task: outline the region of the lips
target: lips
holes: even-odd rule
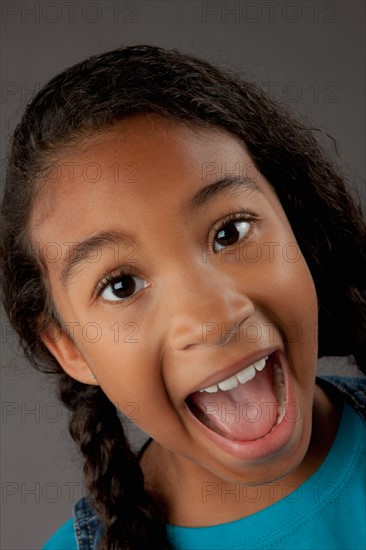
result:
[[[187,397],[186,402],[191,412],[205,427],[229,440],[241,442],[252,441],[265,437],[282,421],[285,409],[285,394],[284,379],[281,364],[278,353],[274,352],[268,356],[264,356],[243,368],[238,367],[238,371],[230,376],[223,377],[191,394]]]

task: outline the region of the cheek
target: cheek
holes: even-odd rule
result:
[[[95,375],[103,391],[122,413],[127,414],[134,421],[135,411],[139,408],[141,418],[143,410],[151,413],[151,401],[165,402],[164,387],[161,381],[161,376],[159,358],[159,351],[156,345],[157,338],[155,330],[156,323],[141,322],[130,315],[126,315],[125,310],[116,308],[96,308],[92,311],[85,306],[75,291],[71,299],[58,292],[58,302],[60,314],[79,351],[90,369]]]
[[[77,342],[78,347],[84,358],[95,375],[102,389],[110,400],[124,414],[129,416],[131,420],[144,426],[156,407],[164,407],[167,402],[159,366],[159,358],[150,341],[146,337],[146,331],[134,321],[127,322],[111,321],[103,323],[99,319],[98,323],[94,322],[81,323],[83,329],[79,331]]]
[[[283,274],[283,287],[285,291],[286,298],[285,302],[301,318],[309,322],[317,321],[318,313],[318,308],[316,291],[313,279],[304,258],[301,256],[297,262],[287,261],[284,263]]]
[[[311,274],[298,246],[293,243],[283,244],[279,241],[275,245],[271,243],[261,243],[259,259],[250,261],[246,256],[240,263],[240,275],[242,291],[247,293],[256,302],[263,305],[272,313],[280,317],[287,316],[287,320],[295,322],[306,317],[311,317],[314,321],[317,316],[317,300],[315,286]],[[237,267],[233,264],[232,269],[236,271]],[[267,245],[272,244],[272,249]]]
[[[271,338],[271,330],[273,335],[276,330],[280,331],[287,345],[291,347],[293,353],[301,353],[306,347],[312,360],[317,353],[318,309],[316,290],[311,274],[303,257],[293,255],[287,256],[279,250],[279,258],[271,262],[266,259],[259,270],[253,270],[252,285],[252,296],[258,305],[257,309],[258,313],[263,320],[265,336]]]
[[[318,345],[318,306],[315,285],[305,260],[301,257],[298,262],[283,262],[281,270],[281,289],[277,296],[273,295],[278,304],[276,309],[279,313],[278,325],[280,326],[285,345],[295,390],[296,400],[300,403],[304,413],[309,410],[308,422],[310,418],[311,404],[313,397],[313,387],[317,367]]]
[[[305,261],[301,258],[298,262],[294,263],[285,262],[282,272],[282,310],[285,317],[285,335],[288,342],[294,344],[298,344],[304,346],[309,346],[309,353],[317,349],[318,313],[318,308],[316,292],[313,280]]]

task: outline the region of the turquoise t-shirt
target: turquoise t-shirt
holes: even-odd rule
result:
[[[336,550],[366,550],[365,518],[366,514],[366,501],[365,497],[366,477],[365,459],[366,451],[365,426],[360,416],[345,402],[343,406],[342,419],[333,445],[322,465],[305,483],[279,501],[261,511],[240,520],[214,526],[191,528],[168,525],[168,537],[173,547],[178,550],[263,550],[268,549],[287,550]],[[41,550],[77,550],[77,543],[74,532],[73,521],[69,520],[55,534]]]
[[[75,536],[73,519],[69,519],[65,524],[61,526],[42,548],[41,550],[78,550],[77,540]]]

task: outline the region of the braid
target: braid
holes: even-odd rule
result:
[[[70,434],[80,447],[81,451],[85,458],[84,470],[85,482],[95,509],[103,522],[105,533],[100,544],[100,550],[134,550],[146,548],[153,540],[159,549],[164,550],[169,548],[166,538],[165,522],[156,504],[145,490],[142,471],[136,457],[129,447],[116,408],[108,399],[99,387],[81,384],[64,374],[60,382],[60,398],[71,411]]]

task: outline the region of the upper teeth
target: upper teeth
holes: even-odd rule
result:
[[[219,390],[226,391],[236,388],[240,384],[244,384],[255,377],[257,371],[260,371],[264,369],[268,356],[260,360],[245,368],[236,374],[218,383],[198,391],[203,392],[214,393]]]

